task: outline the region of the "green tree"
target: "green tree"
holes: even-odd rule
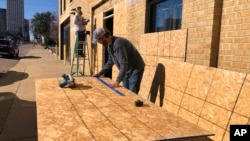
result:
[[[54,15],[50,12],[47,12],[43,13],[36,13],[32,19],[31,20],[31,32],[32,32],[35,39],[37,40],[41,39],[41,38],[43,35],[45,42],[47,48],[47,43],[49,38],[50,30],[52,22],[55,20],[55,15]]]

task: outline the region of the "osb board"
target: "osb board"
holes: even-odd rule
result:
[[[163,32],[151,33],[143,34],[140,36],[140,40],[139,51],[142,55],[153,56],[169,57],[178,58],[185,58],[186,48],[186,42],[187,30],[185,29],[180,29],[182,30],[167,31]]]
[[[116,88],[125,95],[121,96],[117,94],[111,89],[104,85],[95,78],[91,77],[76,77],[76,88],[61,88],[58,86],[62,78],[52,78],[36,80],[36,90],[38,133],[38,138],[40,141],[51,140],[112,140],[150,140],[165,139],[189,137],[197,137],[197,141],[202,136],[212,135],[212,133],[201,128],[196,125],[189,122],[141,98],[135,94],[122,87]],[[135,99],[140,99],[144,101],[144,107],[135,107],[133,103]],[[109,79],[102,79],[109,83]]]
[[[235,112],[245,116],[248,117],[250,117],[250,101],[249,103],[250,99],[250,75],[247,75],[246,80],[245,78],[244,84],[243,86],[237,102],[236,105],[235,109],[234,110]]]
[[[232,111],[235,106],[235,104],[239,95],[239,93],[242,88],[243,83],[246,77],[246,74],[230,71],[225,70],[221,69],[217,69],[214,77],[206,99],[207,101],[215,104],[231,111]]]

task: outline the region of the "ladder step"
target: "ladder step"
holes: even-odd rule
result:
[[[78,44],[88,44],[84,41],[78,41]]]
[[[79,55],[80,56],[74,56],[74,58],[77,58],[75,59],[80,58],[88,58],[88,55],[83,56]]]
[[[85,40],[78,40],[78,36],[81,36],[82,33],[79,32],[76,36],[76,39],[75,46],[71,62],[71,68],[70,72],[72,75],[74,74],[78,75],[79,72],[82,76],[85,75],[85,71],[88,67],[89,69],[89,74],[90,72],[90,62],[88,46],[87,34],[86,33]],[[87,68],[86,66],[86,62],[88,66]],[[82,45],[80,49],[79,46],[81,45]],[[84,52],[84,56],[82,56],[83,54]]]

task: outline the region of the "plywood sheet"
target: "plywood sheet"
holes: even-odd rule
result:
[[[38,139],[41,140],[112,140],[151,140],[166,139],[192,137],[196,137],[212,135],[212,133],[197,126],[157,106],[122,87],[116,88],[125,95],[122,97],[96,79],[92,77],[78,77],[76,80],[76,88],[60,88],[58,85],[61,80],[60,78],[53,78],[36,80],[36,84],[38,129]],[[134,101],[139,99],[144,101],[144,107],[134,107]],[[110,79],[102,79],[108,82]]]

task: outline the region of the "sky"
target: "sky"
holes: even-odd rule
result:
[[[41,13],[49,11],[50,12],[54,14],[54,12],[57,16],[58,10],[58,0],[24,0],[24,15],[25,19],[29,19],[29,20],[33,18],[36,13]],[[0,8],[5,8],[7,7],[7,3],[5,2],[8,0],[0,0]]]

